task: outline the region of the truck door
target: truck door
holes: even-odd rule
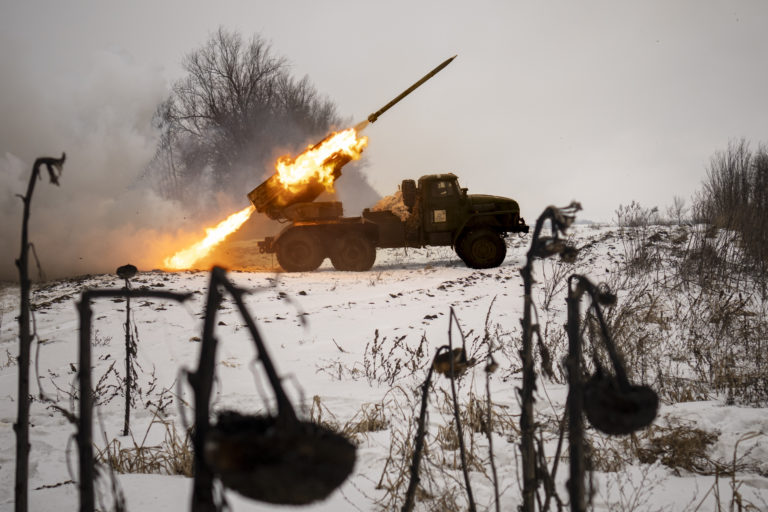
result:
[[[430,245],[450,245],[452,241],[452,236],[460,221],[461,211],[461,196],[455,179],[439,179],[428,182],[425,192],[424,217],[424,228],[427,240]]]

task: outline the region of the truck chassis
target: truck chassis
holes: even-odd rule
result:
[[[402,186],[404,202],[410,213],[407,219],[403,220],[391,211],[372,211],[366,208],[360,217],[342,217],[341,202],[298,203],[290,205],[291,224],[274,237],[269,237],[258,244],[262,253],[275,253],[282,268],[290,272],[311,271],[317,269],[328,256],[336,270],[353,271],[365,271],[370,269],[376,260],[376,248],[388,248],[438,246],[451,246],[462,260],[471,268],[489,268],[499,266],[506,256],[506,245],[504,239],[508,233],[528,232],[528,227],[520,216],[518,204],[511,199],[495,196],[472,196],[459,188],[456,176],[452,174],[424,175],[417,186],[413,180],[405,180]]]

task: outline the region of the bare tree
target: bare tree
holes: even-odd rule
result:
[[[677,195],[673,197],[673,203],[668,207],[666,212],[668,221],[682,226],[687,220],[688,210],[685,199]]]
[[[182,64],[188,75],[174,84],[170,97],[158,107],[155,119],[162,133],[154,159],[148,169],[158,180],[165,194],[180,197],[182,190],[195,190],[191,185],[205,183],[206,188],[241,194],[244,188],[253,186],[254,176],[261,177],[263,168],[271,168],[278,150],[285,152],[320,137],[341,121],[332,102],[320,96],[307,77],[297,80],[291,76],[286,59],[275,55],[269,44],[258,36],[246,41],[237,33],[220,28],[203,46],[187,55]]]

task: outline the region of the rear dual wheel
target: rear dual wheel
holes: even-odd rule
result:
[[[335,241],[332,247],[330,255],[331,261],[333,265],[337,270],[350,271],[367,271],[373,266],[376,256],[376,249],[374,243],[361,232],[350,232],[343,235]]]
[[[483,228],[479,228],[468,232],[459,239],[455,247],[456,252],[469,268],[480,269],[498,267],[503,262],[506,255],[506,244],[500,235],[491,229]]]
[[[317,235],[306,229],[296,229],[294,228],[281,236],[276,243],[276,253],[277,259],[280,265],[285,271],[290,272],[312,271],[317,269],[325,258],[326,254],[324,247]]]

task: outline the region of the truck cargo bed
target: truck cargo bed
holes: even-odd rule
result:
[[[394,248],[407,246],[405,223],[396,215],[390,211],[371,211],[366,208],[363,212],[363,218],[377,225],[378,227],[378,236],[377,247],[384,248]]]

